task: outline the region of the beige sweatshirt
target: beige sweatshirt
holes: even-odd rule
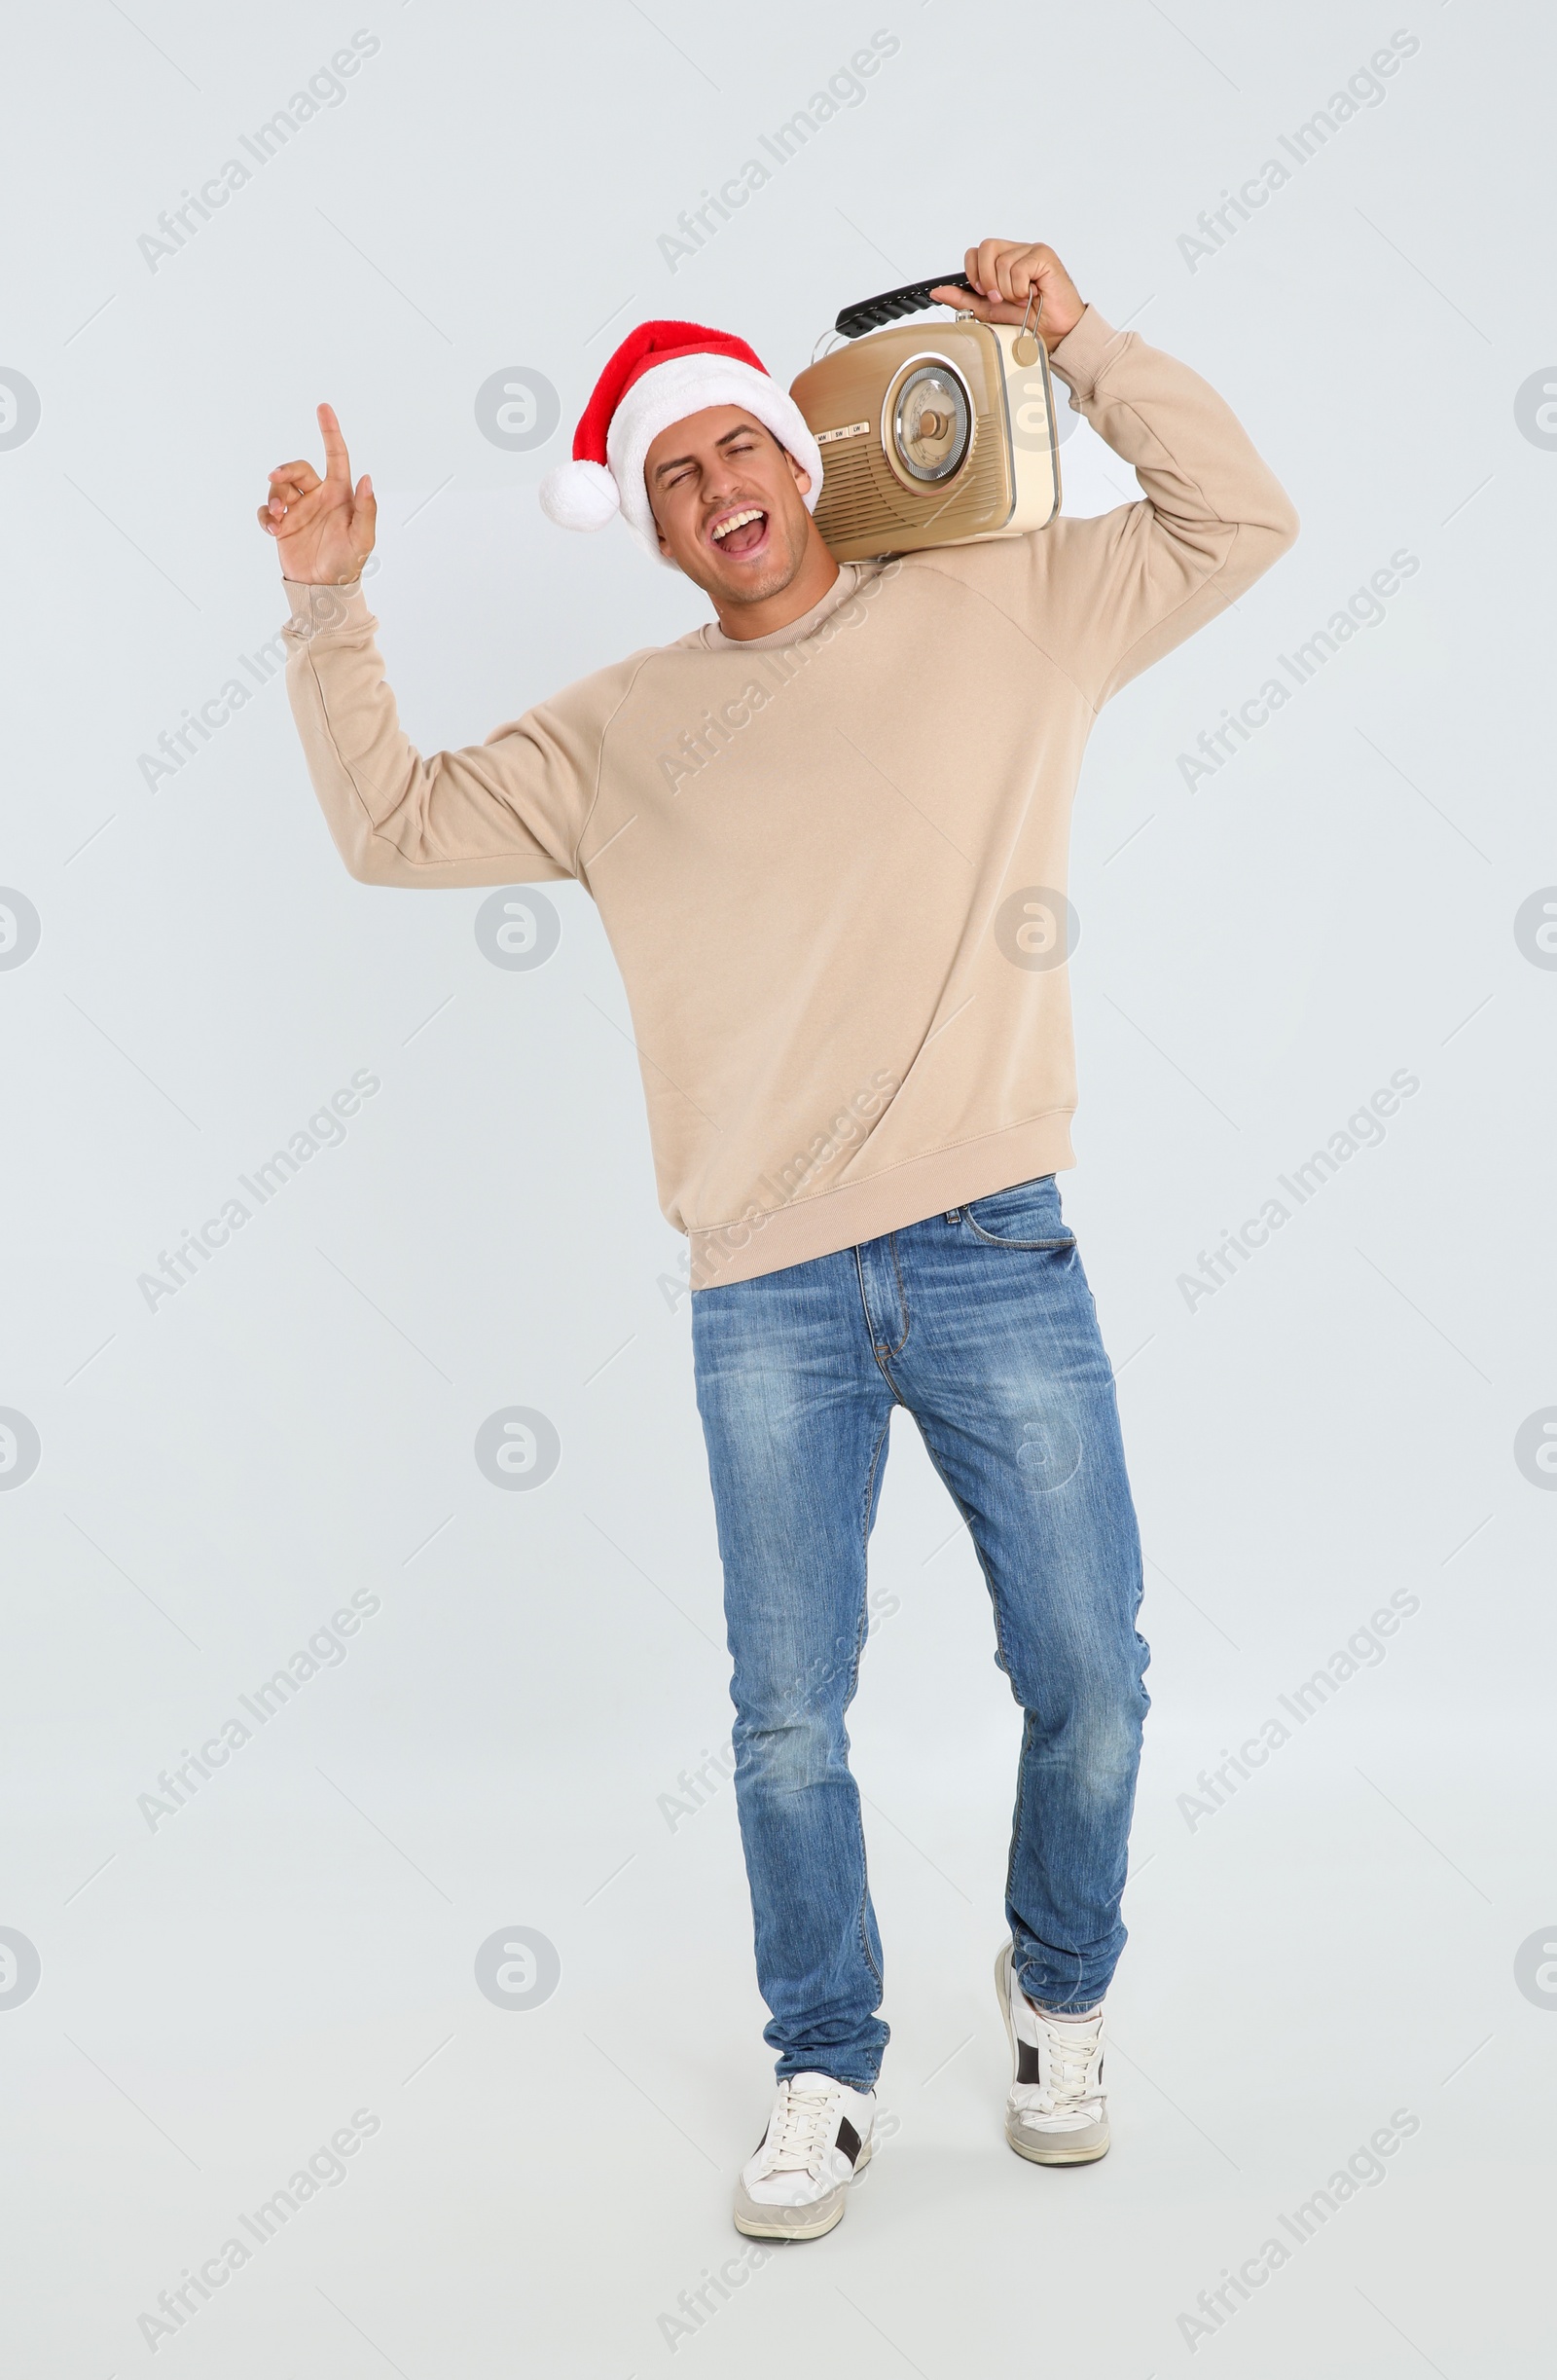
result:
[[[1065,903],[1069,811],[1086,740],[1102,702],[1247,589],[1294,539],[1294,511],[1225,404],[1191,371],[1088,310],[1051,357],[1079,410],[1139,477],[1144,500],[1021,537],[847,567],[812,612],[772,636],[736,643],[711,623],[589,676],[470,748],[421,756],[401,730],[362,589],[289,585],[288,689],[314,787],[346,867],[365,883],[440,888],[578,878],[597,902],[624,980],[640,1060],[662,1212],[690,1241],[694,1291],[761,1274],[844,1248],[1074,1161],[1068,1127],[1075,1101]]]

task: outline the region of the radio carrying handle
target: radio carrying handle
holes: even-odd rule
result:
[[[971,284],[963,273],[952,273],[900,287],[842,308],[836,318],[835,329],[843,338],[851,340],[900,317],[922,311],[931,304],[930,291],[945,285],[969,291]]]
[[[921,311],[931,303],[931,290],[946,285],[971,291],[971,284],[965,275],[958,274],[906,285],[842,309],[837,316],[833,334],[851,340],[901,316]],[[1036,333],[1042,310],[1042,298],[1034,283],[1029,290],[1022,325],[1013,348],[1015,359],[1024,366],[1036,362],[1039,350]],[[1037,296],[1037,312],[1033,313],[1033,298]]]

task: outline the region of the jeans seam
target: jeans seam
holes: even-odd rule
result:
[[[889,1410],[876,1444],[868,1473],[862,1514],[862,1545],[863,1556],[861,1608],[845,1706],[846,1712],[857,1689],[858,1669],[868,1632],[869,1613],[868,1587],[868,1541],[872,1489],[890,1427]],[[855,1917],[861,1950],[879,1992],[885,1989],[885,1977],[871,1951],[865,1923],[865,1913],[869,1898],[868,1854],[863,1826],[862,1806],[857,1779],[854,1783],[857,1829],[861,1860],[862,1893]]]
[[[868,1574],[868,1543],[870,1515],[875,1482],[890,1428],[890,1411],[889,1410],[874,1449],[867,1477],[861,1519],[862,1532],[862,1550]],[[866,1616],[868,1621],[868,1578],[867,1574]],[[856,1670],[858,1656],[856,1652]]]
[[[889,1389],[896,1404],[907,1408],[879,1352],[874,1320],[864,1280],[860,1244],[855,1244],[853,1250],[862,1309],[873,1360]],[[900,1354],[907,1341],[909,1330],[907,1298],[899,1270],[897,1275],[905,1318],[903,1338],[896,1347],[888,1350],[888,1356]],[[896,1271],[895,1234],[893,1238],[893,1264]]]
[[[895,1231],[888,1235],[888,1245],[904,1321],[904,1327],[901,1339],[887,1351],[892,1357],[900,1356],[906,1346],[911,1331],[912,1323],[908,1296],[898,1260],[897,1237]]]
[[[1009,1922],[1025,1802],[1028,1763],[1033,1726],[1033,1713],[1025,1709],[1021,1750],[1019,1756],[1017,1793],[1013,1820],[1004,1896]]]

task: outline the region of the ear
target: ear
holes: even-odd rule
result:
[[[812,486],[812,477],[810,473],[787,449],[782,449],[794,478],[799,493],[804,496],[809,494]]]

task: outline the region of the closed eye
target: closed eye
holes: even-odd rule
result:
[[[693,459],[689,458],[683,462],[665,469],[660,481],[662,487],[672,488],[696,473],[699,467]],[[742,432],[737,438],[721,443],[720,452],[726,456],[737,456],[756,451],[759,442],[751,432]]]

